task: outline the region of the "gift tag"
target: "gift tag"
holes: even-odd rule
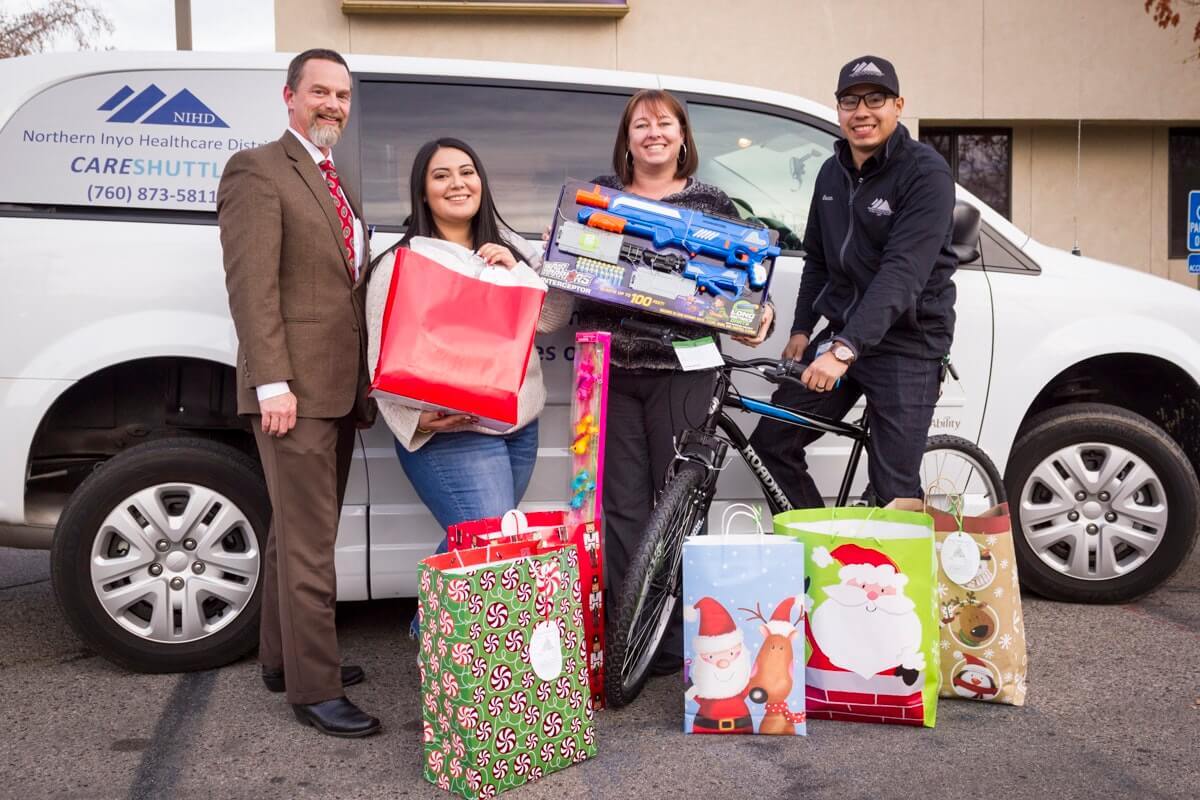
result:
[[[559,629],[556,623],[550,620],[543,620],[536,623],[531,637],[529,650],[531,665],[536,675],[544,681],[550,681],[558,678],[562,670],[562,650]]]
[[[705,336],[699,339],[672,343],[677,358],[683,371],[695,371],[720,367],[724,366],[724,360],[712,337]]]
[[[975,578],[979,570],[981,559],[981,555],[979,547],[969,535],[960,531],[948,535],[943,542],[941,549],[941,560],[944,573],[954,584],[965,585]]]

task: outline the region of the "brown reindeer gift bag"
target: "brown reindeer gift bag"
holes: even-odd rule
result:
[[[1020,705],[1025,704],[1027,660],[1024,627],[1012,532],[1007,504],[996,506],[977,516],[958,517],[930,507],[924,507],[921,500],[895,500],[892,507],[924,511],[933,517],[938,555],[938,593],[941,618],[940,658],[942,674],[941,697]]]
[[[731,523],[740,517],[753,519],[758,532],[742,534],[727,533],[732,524],[722,524],[727,534],[691,536],[683,544],[684,664],[685,697],[684,732],[696,734],[754,734],[805,735],[805,638],[803,618],[804,570],[804,545],[790,538],[763,533],[757,512],[740,503],[726,508],[726,522]]]

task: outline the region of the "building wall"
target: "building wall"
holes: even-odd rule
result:
[[[888,56],[898,67],[910,124],[956,122],[1013,126],[1013,222],[1048,244],[1070,247],[1074,240],[1075,119],[1084,119],[1082,171],[1080,177],[1079,239],[1084,252],[1197,286],[1182,260],[1166,259],[1167,126],[1200,118],[1200,91],[1183,90],[1200,80],[1200,65],[1189,59],[1191,25],[1170,31],[1159,30],[1137,0],[919,0],[898,6],[879,0],[740,0],[731,4],[690,0],[629,0],[630,11],[624,18],[520,17],[465,15],[345,15],[338,0],[276,0],[276,43],[285,52],[326,45],[348,52],[532,62],[676,74],[761,86],[830,102],[836,67],[865,51]]]

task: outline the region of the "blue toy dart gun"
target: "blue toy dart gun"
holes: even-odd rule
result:
[[[764,262],[781,254],[779,247],[771,245],[767,230],[637,197],[627,196],[609,197],[596,188],[592,191],[576,190],[576,204],[588,206],[577,213],[579,222],[588,226],[621,234],[627,232],[650,240],[657,249],[672,246],[684,249],[692,256],[705,255],[722,261],[728,270],[689,261],[682,273],[705,289],[738,296],[747,283],[752,290],[760,290],[767,284],[768,272]]]

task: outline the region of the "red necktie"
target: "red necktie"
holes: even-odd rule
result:
[[[354,224],[354,217],[340,190],[340,183],[339,178],[332,162],[326,159],[321,161],[318,165],[325,177],[328,188],[334,201],[340,224],[344,243],[349,260],[349,272],[352,283],[355,279]]]

